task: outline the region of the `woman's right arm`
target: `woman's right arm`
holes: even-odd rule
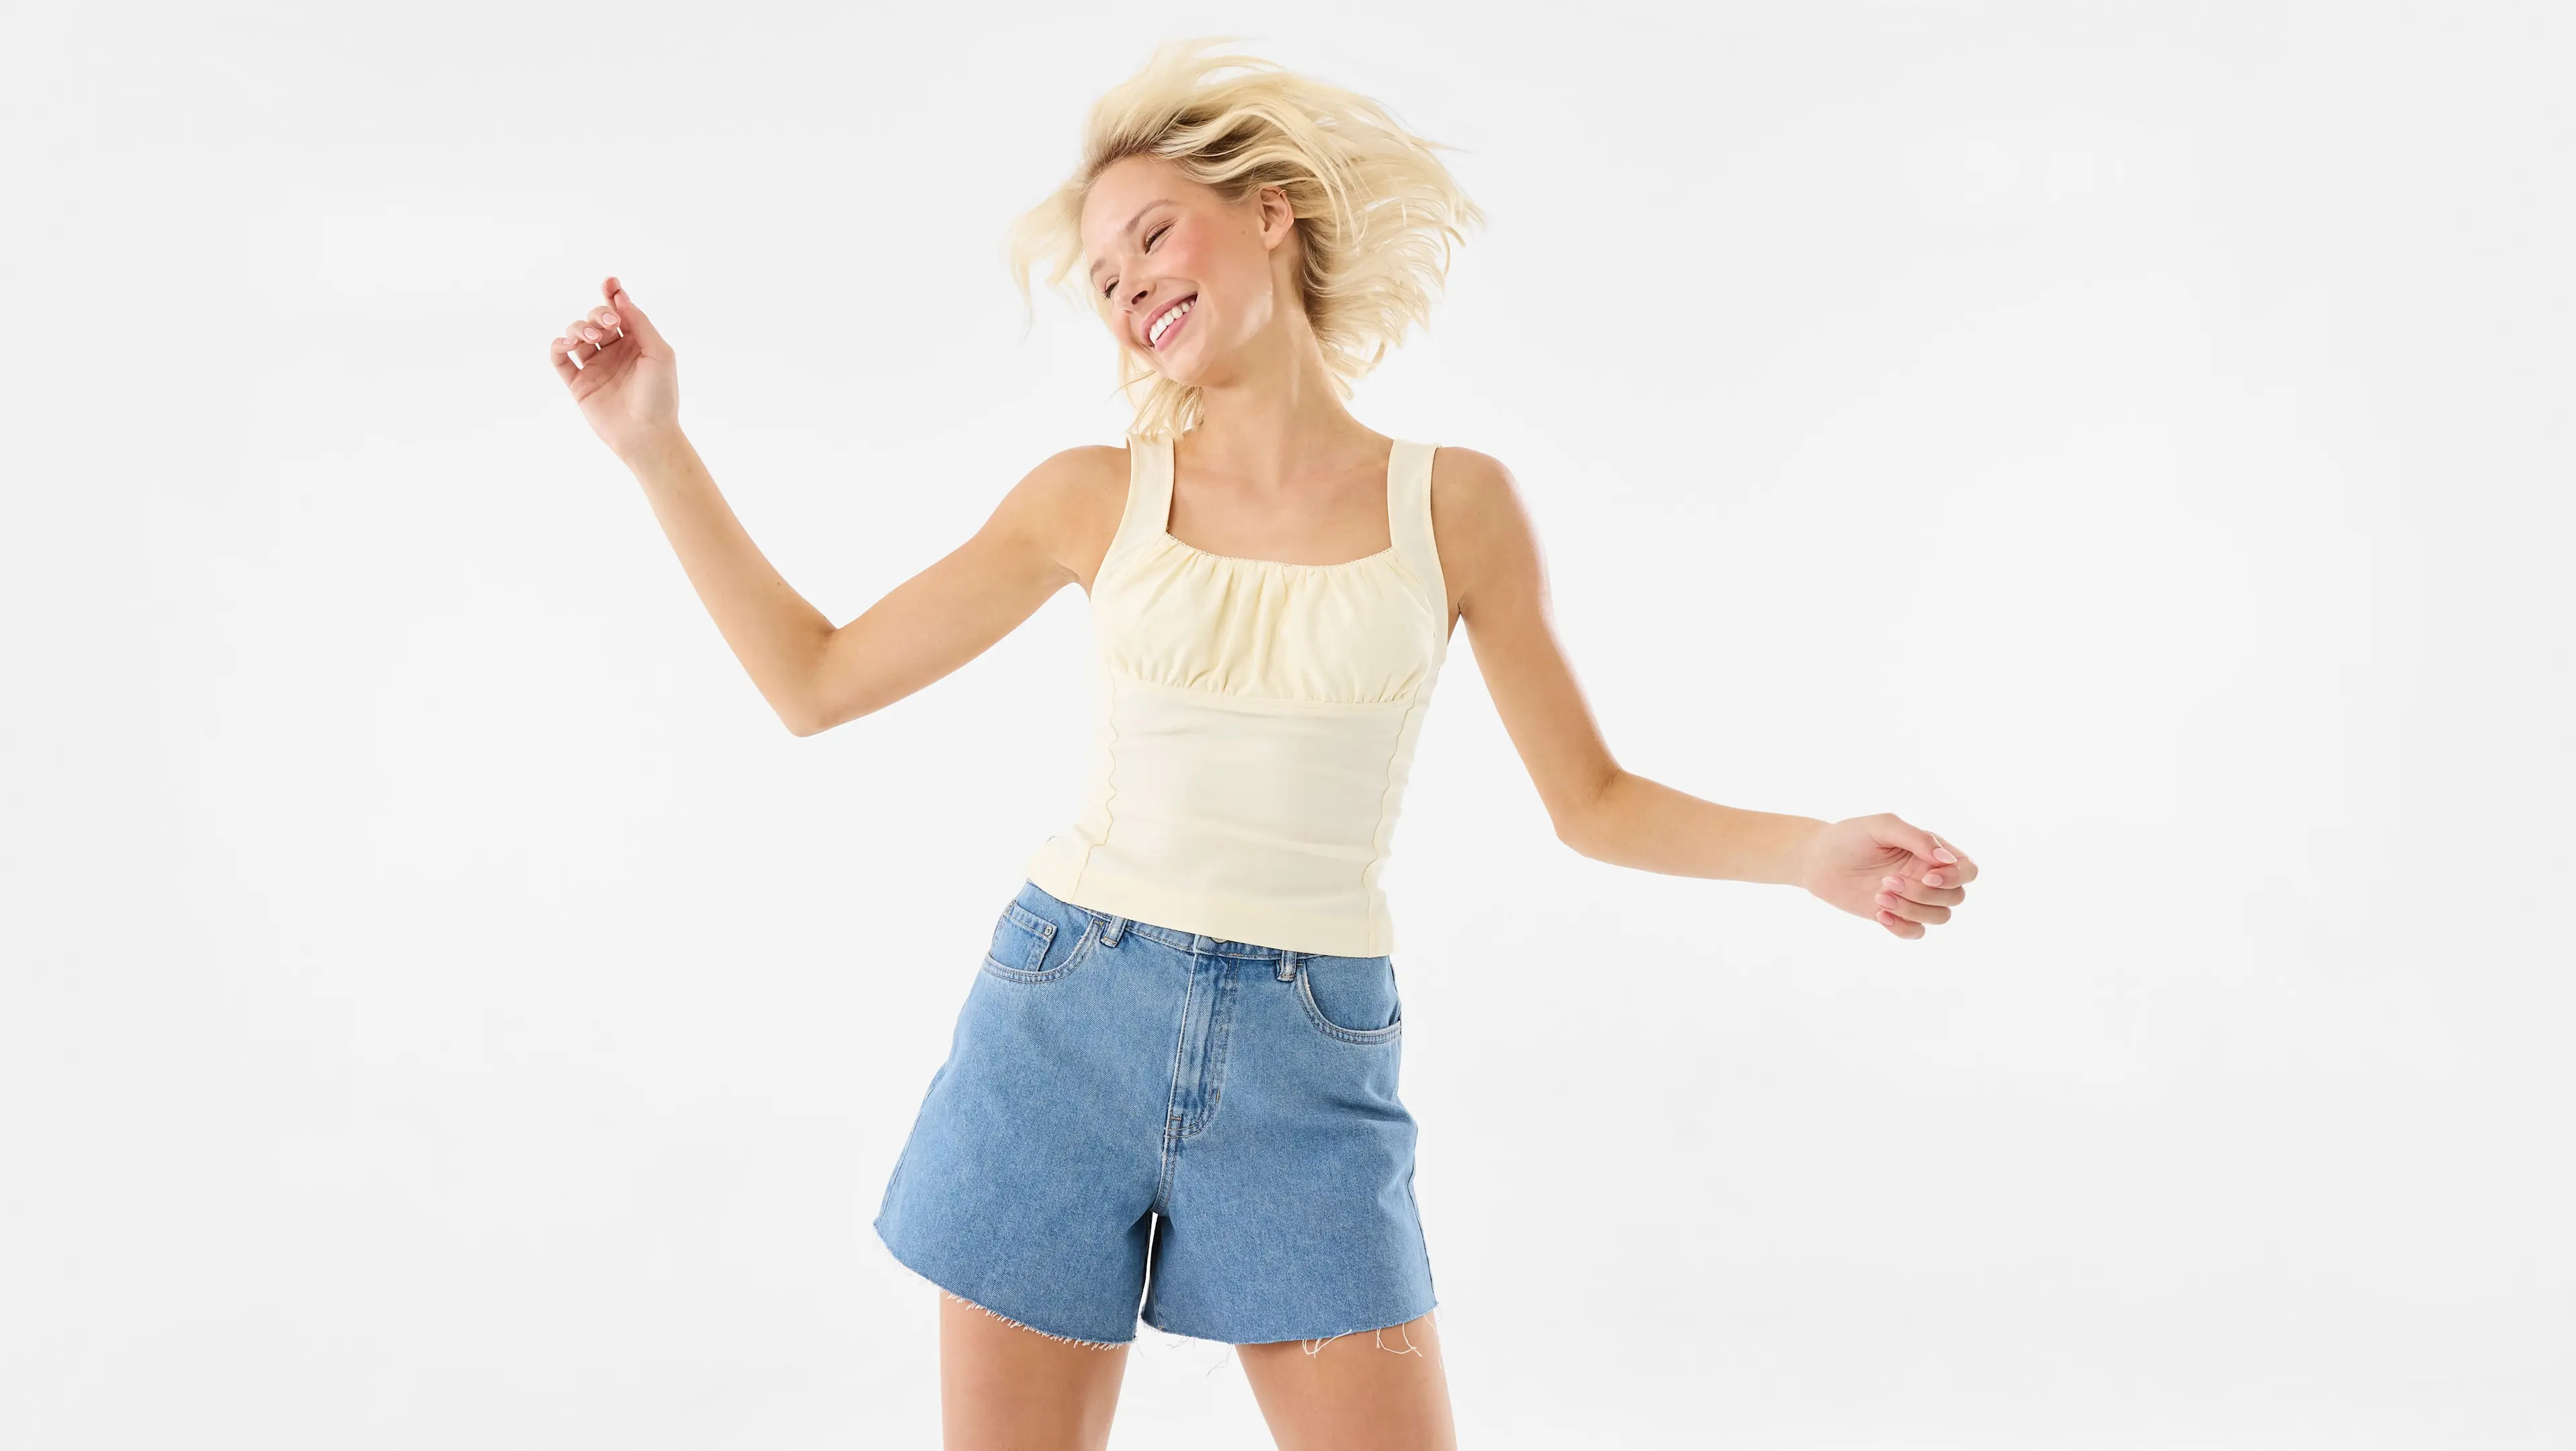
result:
[[[677,423],[675,356],[613,276],[602,285],[606,301],[554,341],[553,360],[588,422],[637,477],[684,570],[725,640],[785,726],[803,737],[889,705],[952,672],[1010,632],[1066,583],[1090,578],[1116,524],[1114,448],[1076,448],[1048,458],[1013,488],[976,535],[838,629],[786,582],[746,533]]]

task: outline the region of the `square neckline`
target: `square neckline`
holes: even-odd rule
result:
[[[1394,525],[1394,472],[1397,452],[1402,448],[1402,440],[1391,440],[1381,496],[1389,526],[1390,544],[1380,551],[1350,560],[1317,564],[1228,555],[1206,550],[1178,539],[1168,528],[1177,493],[1177,439],[1168,438],[1158,441],[1165,452],[1164,499],[1155,532],[1160,540],[1185,552],[1225,563],[1291,570],[1326,571],[1345,570],[1399,554]]]

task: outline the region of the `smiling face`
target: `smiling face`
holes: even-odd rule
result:
[[[1085,199],[1080,229],[1092,287],[1104,298],[1107,321],[1120,343],[1164,376],[1183,384],[1202,384],[1229,357],[1296,308],[1294,276],[1297,254],[1293,215],[1283,192],[1266,187],[1233,204],[1159,157],[1131,155],[1102,170]]]

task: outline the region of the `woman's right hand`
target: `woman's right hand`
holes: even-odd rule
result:
[[[574,320],[550,345],[554,365],[595,434],[623,461],[630,461],[678,431],[675,352],[612,275],[602,282],[605,304]]]

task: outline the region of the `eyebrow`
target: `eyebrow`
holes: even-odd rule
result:
[[[1132,216],[1130,220],[1116,235],[1122,237],[1131,234],[1145,215],[1155,206],[1164,204],[1171,199],[1158,197],[1145,204]],[[1101,269],[1106,263],[1106,259],[1095,261],[1090,271],[1091,282],[1096,286],[1100,280]]]

